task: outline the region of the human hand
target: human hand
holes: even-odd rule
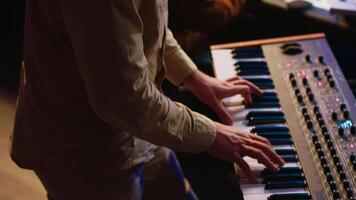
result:
[[[245,105],[252,104],[252,99],[251,94],[260,95],[263,93],[259,88],[249,81],[243,80],[238,76],[233,77],[225,81],[222,81],[215,78],[209,76],[199,71],[196,71],[187,79],[185,83],[188,89],[194,93],[201,101],[212,108],[217,114],[224,124],[232,125],[233,121],[230,115],[224,108],[222,99],[229,97],[239,94],[243,96]]]
[[[269,170],[275,172],[279,171],[280,167],[284,165],[284,161],[274,150],[271,144],[265,138],[252,134],[248,133],[244,133],[237,129],[231,126],[227,126],[216,122],[216,128],[217,132],[215,140],[211,146],[208,150],[209,153],[221,159],[233,162],[235,162],[249,179],[249,180],[254,181],[256,177],[254,177],[249,166],[243,158],[245,156],[249,156],[256,159],[261,163],[266,166]]]

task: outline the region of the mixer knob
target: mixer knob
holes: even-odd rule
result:
[[[333,175],[331,173],[327,173],[326,175],[328,183],[332,182],[333,181],[334,181]]]
[[[348,119],[349,117],[349,113],[346,109],[345,111],[344,109],[343,114],[344,119]]]
[[[328,81],[332,80],[333,78],[331,74],[329,74],[326,76]]]
[[[312,63],[311,56],[308,54],[306,54],[305,57],[306,62],[311,64]]]
[[[325,125],[325,123],[323,119],[321,118],[318,119],[319,125],[320,127],[324,127]]]
[[[356,129],[355,125],[352,125],[350,128],[350,132],[352,135],[356,135]]]
[[[324,74],[327,76],[329,73],[330,75],[330,71],[327,67],[325,70],[324,68]]]
[[[353,197],[353,191],[349,188],[344,189],[346,190],[347,197],[350,199]]]
[[[338,156],[336,154],[335,156],[334,154],[333,159],[335,165],[340,162],[340,160]]]
[[[318,120],[322,120],[323,118],[321,114],[322,113],[317,113],[316,116]]]
[[[320,160],[322,165],[328,164],[327,163],[327,161],[325,157],[321,157]]]
[[[329,186],[332,191],[336,190],[336,182],[334,181],[330,181],[329,184]]]
[[[305,114],[304,117],[305,121],[311,120],[310,119],[310,115],[309,114]]]
[[[340,106],[340,110],[342,111],[346,110],[346,104],[345,103],[341,103]]]
[[[308,120],[307,122],[307,126],[309,130],[313,128],[313,125],[311,120]]]
[[[319,159],[320,158],[324,156],[324,154],[323,150],[319,148],[320,149],[317,149]]]
[[[351,154],[350,157],[350,161],[351,163],[355,161],[356,161],[356,154]]]
[[[304,77],[302,80],[302,82],[304,86],[308,85],[308,81],[307,78]]]
[[[318,62],[321,64],[325,65],[324,57],[321,55],[319,56],[318,57]]]
[[[314,106],[313,109],[314,113],[318,113],[320,111],[318,106]]]
[[[330,150],[332,146],[333,148],[333,144],[332,140],[328,139],[330,140],[325,141],[327,142],[327,146],[328,146]]]
[[[330,152],[332,156],[335,155],[336,155],[336,149],[332,146],[330,147],[329,148]]]
[[[339,171],[339,176],[341,180],[346,179],[346,175],[344,171]]]
[[[298,94],[297,97],[298,102],[301,103],[303,102],[303,96],[300,94]]]
[[[341,163],[340,162],[336,164],[337,171],[339,172],[343,171],[343,167]]]
[[[294,74],[292,73],[289,74],[289,79],[291,80],[295,78]]]
[[[338,113],[334,112],[332,114],[332,120],[335,121],[337,120],[337,114]]]
[[[338,130],[338,135],[339,133],[340,137],[343,137],[344,135],[344,129],[340,127]]]
[[[325,135],[328,131],[327,127],[323,126],[322,129],[322,133]]]
[[[319,78],[319,71],[318,70],[314,70],[313,73],[313,74],[315,78]]]
[[[335,86],[335,81],[334,80],[330,80],[329,82],[329,86],[332,88],[336,87]]]
[[[330,168],[328,164],[324,164],[323,166],[324,174],[326,174],[330,172]]]
[[[297,83],[295,79],[294,78],[290,80],[291,82],[292,87],[296,87]]]
[[[295,91],[295,95],[298,96],[296,95],[300,95],[300,91],[297,87],[294,91]]]
[[[336,199],[340,199],[340,197],[341,197],[339,192],[336,190],[334,190],[333,193],[333,198]]]
[[[345,189],[350,187],[350,182],[346,179],[342,181],[343,183],[343,185]]]
[[[310,94],[309,92],[308,97],[311,102],[314,101],[314,96],[311,92]]]
[[[330,135],[331,134],[328,133],[324,134],[325,141],[326,140],[330,140]]]

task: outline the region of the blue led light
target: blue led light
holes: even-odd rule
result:
[[[353,124],[354,123],[350,120],[345,120],[347,121],[338,121],[337,124],[339,127],[344,128],[350,128]]]

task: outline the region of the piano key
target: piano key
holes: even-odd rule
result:
[[[276,173],[300,173],[302,172],[302,168],[298,165],[299,166],[290,166],[286,165],[286,166],[281,168],[279,172]],[[275,173],[268,171],[266,168],[261,171],[261,175],[264,176],[269,175]]]
[[[298,160],[297,156],[295,155],[283,155],[281,156],[284,161],[287,162],[297,162]]]
[[[245,69],[239,69],[235,70],[237,75],[243,76],[254,75],[270,75],[270,74],[269,70],[255,70],[251,69],[253,70]]]
[[[306,181],[304,180],[300,181],[296,180],[297,181],[281,181],[279,182],[275,181],[266,183],[265,189],[276,189],[293,188],[302,188],[307,186]]]
[[[243,70],[241,71],[246,70],[269,70],[268,67],[260,66],[248,66],[250,67],[238,65],[237,63],[234,64],[235,70]]]
[[[274,111],[258,110],[251,110],[247,115],[246,117],[248,118],[251,117],[263,117],[266,116],[264,117],[272,116],[270,117],[275,116],[284,116],[284,113],[280,111]]]
[[[248,195],[265,194],[265,195],[269,194],[288,193],[303,193],[308,192],[305,187],[289,188],[268,189],[265,188],[265,184],[261,183],[257,184],[245,183],[247,184],[241,184],[241,190],[243,191],[244,197]]]
[[[286,122],[286,120],[284,116],[252,116],[248,118],[247,117],[248,123],[246,123],[250,126],[257,125],[267,124],[278,123],[282,123]]]
[[[253,82],[255,85],[261,89],[273,89],[274,88],[274,84],[269,82]]]
[[[267,63],[263,61],[264,62],[259,61],[261,62],[252,61],[248,62],[244,61],[237,61],[234,65],[234,66],[238,66],[242,68],[268,68]]]
[[[284,194],[273,194],[268,197],[267,200],[311,200],[312,198],[310,194],[308,193],[288,193]]]
[[[253,105],[248,105],[247,108],[278,108],[280,107],[280,103],[278,102],[257,102],[255,103],[251,104]]]
[[[268,141],[273,145],[289,144],[292,144],[293,142],[291,138],[269,138]]]
[[[258,97],[254,97],[253,99],[253,103],[270,103],[268,102],[274,103],[278,103],[279,101],[278,97],[276,96],[260,96]]]
[[[257,132],[256,134],[259,136],[264,137],[269,139],[274,138],[290,138],[291,136],[289,132]]]
[[[244,195],[244,200],[310,200],[312,199],[310,194],[306,190],[304,191],[305,192],[295,193],[283,193],[291,196],[278,196],[284,194],[282,193],[276,194],[254,194]],[[272,196],[272,195],[276,195],[277,196]],[[299,195],[300,194],[302,195]]]
[[[275,149],[276,153],[280,155],[296,155],[296,150],[291,148],[289,149]]]
[[[268,76],[266,77],[244,77],[244,79],[254,83],[259,82],[266,82],[273,83],[272,79]]]
[[[275,126],[277,125],[272,126],[260,125],[261,126],[256,126],[250,131],[255,132],[284,132],[289,131],[289,128],[287,126],[283,125]]]
[[[289,173],[287,174],[275,174],[267,176],[263,178],[263,182],[261,183],[264,183],[276,181],[278,182],[279,181],[297,180],[305,180],[305,178],[303,174],[301,173]]]

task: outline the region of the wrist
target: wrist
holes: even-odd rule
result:
[[[197,85],[198,84],[204,82],[204,79],[206,75],[202,72],[198,70],[195,71],[189,76],[187,78],[184,82],[184,84],[188,90],[193,91],[194,91],[194,89]]]

